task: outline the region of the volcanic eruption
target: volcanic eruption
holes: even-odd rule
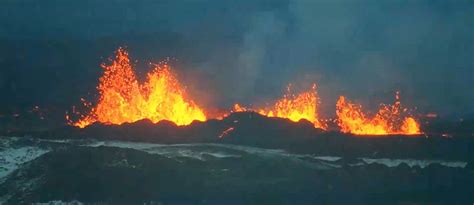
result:
[[[119,124],[135,122],[144,119],[148,119],[154,123],[164,120],[172,121],[177,125],[188,125],[195,121],[206,121],[208,118],[204,109],[200,107],[192,100],[186,97],[185,91],[176,78],[167,62],[152,64],[153,70],[149,72],[144,83],[138,81],[128,54],[123,48],[119,48],[116,52],[115,58],[111,59],[109,65],[104,64],[100,65],[104,69],[104,73],[99,79],[99,84],[97,88],[100,96],[98,102],[95,106],[84,100],[84,105],[91,110],[87,115],[82,115],[78,121],[70,123],[75,126],[83,128],[95,122],[106,124]],[[376,114],[372,118],[363,111],[361,105],[353,103],[341,95],[336,105],[336,122],[342,132],[358,135],[391,135],[395,134],[408,135],[414,135],[421,134],[420,126],[413,116],[408,113],[406,108],[402,108],[398,92],[397,91],[395,103],[391,105],[382,105]],[[293,92],[290,84],[287,88],[287,93],[280,99],[268,106],[253,108],[249,108],[236,103],[231,111],[225,112],[224,117],[234,112],[254,112],[267,117],[285,118],[295,122],[305,119],[310,122],[317,128],[328,130],[327,121],[321,119],[319,115],[320,100],[317,91],[316,84],[312,85],[311,89],[298,93]],[[234,129],[233,128],[224,133],[221,137]],[[218,119],[223,118],[219,115]]]
[[[342,132],[350,133],[360,135],[390,135],[394,134],[413,135],[421,134],[420,127],[417,121],[407,113],[407,108],[402,109],[399,94],[397,91],[395,103],[392,105],[381,104],[380,108],[376,114],[372,117],[368,116],[362,109],[362,105],[353,103],[347,100],[344,96],[340,96],[337,102],[336,107],[337,122],[340,127]]]
[[[282,98],[275,102],[273,106],[262,108],[257,108],[255,109],[242,107],[241,105],[235,103],[233,111],[236,112],[249,111],[253,111],[265,116],[270,117],[274,117],[285,118],[295,122],[297,122],[303,119],[307,120],[313,123],[315,128],[327,129],[327,125],[322,122],[319,118],[318,111],[320,101],[316,89],[316,84],[314,84],[310,90],[300,93],[296,95],[291,91],[291,84],[287,88],[287,93]]]
[[[155,123],[162,120],[168,120],[173,122],[178,125],[186,125],[195,120],[204,121],[206,117],[203,110],[199,107],[191,100],[185,98],[185,92],[172,72],[169,65],[164,62],[157,64],[151,64],[154,68],[147,76],[147,80],[142,84],[139,83],[132,67],[128,54],[123,48],[119,48],[116,52],[115,59],[112,59],[110,65],[103,64],[104,73],[99,80],[98,90],[100,95],[97,105],[91,109],[91,112],[78,121],[72,124],[81,128],[96,122],[107,124],[120,124],[128,122],[134,122],[143,119],[148,119]]]

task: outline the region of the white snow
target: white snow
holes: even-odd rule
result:
[[[163,144],[141,143],[117,141],[99,141],[85,146],[99,147],[100,146],[124,148],[128,148],[143,151],[148,153],[161,155],[169,158],[184,157],[198,159],[196,160],[206,161],[206,155],[207,155],[217,158],[241,158],[242,154],[228,153],[227,154],[225,149],[243,152],[243,153],[266,158],[276,158],[285,159],[316,169],[329,169],[339,167],[341,165],[327,163],[323,161],[334,161],[340,159],[340,157],[325,156],[317,157],[310,155],[293,154],[279,149],[267,149],[237,145],[215,144],[211,143],[189,144],[175,144],[167,145]],[[304,160],[304,158],[312,158],[320,161],[321,162]],[[216,148],[219,150],[212,149],[208,149],[207,147]],[[224,149],[218,149],[220,148],[226,148]]]
[[[455,161],[430,160],[405,159],[394,159],[382,158],[378,159],[366,158],[361,158],[361,160],[368,164],[376,163],[384,165],[390,167],[394,167],[398,166],[403,163],[407,164],[410,167],[415,167],[417,166],[421,168],[424,168],[432,164],[437,164],[448,167],[459,168],[464,168],[467,166],[467,162]]]
[[[331,156],[314,156],[313,158],[326,161],[331,161],[333,162],[338,160],[342,158],[341,157]]]
[[[0,150],[0,179],[6,176],[11,173],[15,170],[22,164],[26,162],[30,161],[48,152],[49,152],[49,150],[41,149],[37,147],[27,146],[23,147],[15,148],[7,148]]]
[[[219,144],[206,143],[198,144],[175,144],[167,145],[163,144],[141,143],[114,141],[101,141],[85,146],[104,146],[124,148],[129,148],[144,151],[151,154],[157,154],[169,157],[188,157],[198,159],[203,161],[207,160],[202,155],[210,155],[218,158],[235,157],[241,157],[241,155],[223,153],[223,151],[205,151],[193,149],[191,148],[202,146],[209,146],[219,148],[226,148],[228,149],[242,151],[248,154],[255,154],[264,157],[284,157],[303,162],[302,158],[308,157],[314,159],[321,160],[324,164],[336,168],[340,166],[334,162],[343,158],[336,156],[319,156],[298,154],[294,154],[278,149],[267,149],[237,145]],[[405,162],[410,167],[417,167],[424,168],[432,164],[437,164],[448,167],[466,168],[468,162],[456,161],[432,160],[408,159],[371,158],[357,158],[361,161],[350,166],[360,166],[375,163],[384,165],[388,167],[396,167]]]
[[[241,158],[243,154],[257,155],[260,157],[276,157],[283,158],[312,167],[338,168],[342,166],[337,161],[343,158],[336,156],[319,156],[303,154],[295,154],[279,149],[268,149],[237,145],[207,143],[193,144],[160,144],[118,141],[97,141],[77,141],[83,146],[97,147],[104,146],[108,147],[127,148],[143,151],[152,154],[162,155],[169,158],[184,157],[197,159],[202,161],[206,161],[209,155],[216,158]],[[7,140],[4,139],[0,141],[0,155],[0,179],[6,176],[18,168],[21,164],[34,159],[50,151],[50,150],[38,148],[40,147],[27,146],[16,148],[10,145],[17,140],[17,138],[10,138]],[[461,161],[428,160],[414,159],[365,158],[356,158],[357,161],[348,165],[353,166],[361,166],[375,163],[384,165],[388,167],[396,167],[403,163],[407,164],[410,167],[417,167],[424,168],[432,164],[437,164],[448,167],[452,167],[465,168],[468,163]],[[72,140],[40,140],[44,142],[61,143],[72,143],[76,141]],[[307,160],[308,158],[314,159],[318,161]]]
[[[37,203],[32,203],[32,205],[82,205],[85,204],[79,201],[74,200],[74,201],[67,202],[59,200],[55,200],[53,201]]]

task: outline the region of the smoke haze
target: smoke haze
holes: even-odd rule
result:
[[[141,78],[148,70],[147,62],[157,62],[171,56],[177,74],[196,101],[206,107],[228,108],[235,102],[246,104],[265,102],[279,97],[290,82],[297,89],[309,88],[311,83],[316,82],[321,96],[323,116],[330,116],[334,114],[335,103],[339,95],[345,95],[362,103],[367,107],[374,108],[381,102],[392,102],[396,89],[401,91],[402,103],[417,108],[419,112],[435,112],[446,115],[462,115],[474,113],[474,60],[474,3],[470,1],[447,1],[429,0],[407,1],[306,1],[302,0],[274,1],[197,1],[193,0],[175,1],[148,1],[122,0],[106,1],[3,0],[0,4],[0,83],[2,113],[38,104],[66,109],[79,103],[79,97],[94,100],[97,80],[101,73],[99,64],[106,61],[117,47],[125,46],[136,63]]]

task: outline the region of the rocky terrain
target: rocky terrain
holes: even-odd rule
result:
[[[267,118],[254,113],[238,113],[221,120],[213,120],[205,122],[196,122],[188,126],[177,126],[168,122],[152,123],[145,121],[117,126],[95,124],[84,129],[69,127],[39,132],[5,133],[0,139],[0,203],[5,204],[313,204],[469,204],[474,201],[473,140],[469,137],[449,138],[425,136],[410,136],[360,137],[316,129],[308,122],[303,121],[296,123],[281,119]],[[222,136],[222,131],[233,126],[232,131]]]

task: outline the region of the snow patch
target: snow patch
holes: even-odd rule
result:
[[[330,163],[337,160],[341,157],[325,156],[317,156],[317,157],[310,155],[294,154],[278,149],[267,149],[237,145],[219,144],[208,143],[192,144],[173,144],[169,145],[165,144],[139,143],[133,142],[111,141],[100,141],[85,146],[97,147],[101,146],[133,149],[143,151],[152,154],[156,154],[170,158],[185,157],[205,161],[209,159],[209,156],[216,158],[240,158],[244,156],[237,154],[232,154],[225,152],[232,150],[242,152],[246,154],[255,155],[265,158],[277,158],[289,160],[303,165],[309,167],[317,169],[331,169],[341,166]],[[314,159],[312,160],[306,160],[308,159]]]
[[[314,156],[313,158],[326,161],[330,161],[333,162],[341,159],[341,157],[331,156]]]
[[[455,161],[430,160],[426,160],[406,159],[394,159],[382,158],[378,159],[366,158],[361,158],[362,161],[368,164],[370,164],[375,163],[384,165],[390,167],[396,167],[403,163],[407,164],[410,167],[416,167],[424,168],[432,164],[437,164],[448,167],[457,168],[464,168],[467,166],[467,162]]]
[[[50,151],[51,150],[42,149],[37,147],[25,146],[27,147],[11,148],[7,148],[0,150],[0,179],[8,175],[14,171],[14,170],[18,169],[20,165],[24,163],[32,160]]]
[[[79,201],[75,201],[75,200],[70,202],[66,202],[59,200],[53,200],[55,201],[44,202],[36,203],[32,203],[32,205],[82,205],[85,204]]]

